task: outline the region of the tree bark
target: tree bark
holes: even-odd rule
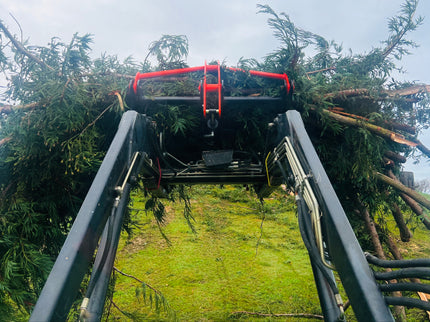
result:
[[[403,257],[400,252],[400,251],[392,237],[389,234],[387,237],[387,244],[389,248],[392,255],[393,255],[394,259],[398,260],[402,260],[403,258]]]
[[[386,90],[382,92],[385,96],[390,98],[401,97],[416,95],[422,93],[430,93],[430,85],[423,84],[421,85],[414,85],[409,87],[396,90]],[[359,88],[357,89],[350,89],[329,93],[323,96],[324,98],[329,99],[341,98],[345,98],[353,96],[368,96],[370,91],[366,88]],[[380,97],[379,99],[381,99],[384,97]],[[314,72],[319,72],[318,70]]]
[[[430,92],[430,85],[426,85],[425,84],[421,85],[416,85],[401,89],[389,91],[384,92],[387,93],[389,97],[402,96],[400,97],[414,95],[421,93]]]
[[[384,155],[390,159],[396,161],[400,163],[405,163],[407,160],[407,158],[402,155],[399,154],[389,150],[385,152]]]
[[[361,203],[361,207],[360,211],[359,211],[364,221],[372,241],[376,255],[381,259],[386,259],[385,253],[384,253],[375,224],[372,219],[369,213],[367,208],[363,205]]]
[[[369,94],[369,90],[366,88],[360,88],[358,89],[348,89],[330,93],[324,95],[324,98],[327,99],[331,99],[342,98],[344,99],[348,97],[357,96],[367,95]]]
[[[430,149],[429,149],[425,146],[423,145],[421,141],[417,140],[413,140],[417,143],[417,148],[424,154],[428,157],[430,157]]]
[[[412,189],[409,188],[405,186],[398,181],[391,178],[381,173],[377,172],[375,172],[375,177],[379,180],[391,186],[397,190],[404,193],[420,204],[428,209],[430,209],[430,201],[422,196],[418,193]]]
[[[384,121],[385,124],[391,128],[395,130],[398,130],[406,132],[410,134],[415,135],[416,133],[416,128],[408,125],[407,124],[403,124],[392,122]],[[365,117],[358,115],[344,112],[342,108],[335,107],[328,110],[331,111],[331,112],[348,117],[350,117],[356,119],[363,120],[367,122],[372,122],[371,120]]]
[[[405,223],[403,214],[400,209],[396,202],[391,205],[391,210],[396,223],[399,230],[401,240],[404,242],[409,242],[411,237],[412,237],[412,233],[411,232]]]
[[[344,116],[327,110],[323,110],[328,116],[336,120],[341,123],[352,126],[360,126],[364,127],[368,130],[378,135],[393,141],[397,143],[410,146],[415,147],[419,145],[419,143],[413,142],[404,138],[403,136],[399,134],[379,126],[360,120],[349,117]]]

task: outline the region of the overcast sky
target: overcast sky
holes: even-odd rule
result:
[[[278,47],[278,41],[272,36],[272,31],[267,24],[267,15],[257,14],[257,4],[269,4],[277,13],[286,12],[297,26],[320,35],[343,45],[344,49],[357,53],[369,52],[373,47],[378,47],[388,34],[387,19],[398,13],[403,0],[268,0],[219,0],[215,1],[195,0],[176,1],[172,0],[60,0],[2,0],[0,4],[0,18],[15,35],[20,36],[20,29],[9,14],[13,15],[19,22],[25,39],[34,45],[46,45],[52,37],[59,37],[65,42],[69,41],[75,32],[82,34],[90,33],[94,36],[93,55],[98,57],[101,53],[116,54],[121,58],[132,56],[138,61],[142,61],[146,55],[149,44],[164,34],[182,34],[188,37],[190,48],[188,62],[190,66],[203,65],[205,60],[221,60],[234,67],[240,57],[260,59]],[[413,51],[413,55],[403,59],[401,64],[407,72],[397,78],[430,84],[430,0],[420,0],[417,14],[425,17],[424,24],[409,37],[421,46]],[[413,169],[418,177],[430,176],[430,162],[421,162],[419,167]],[[430,133],[421,138],[426,145],[430,147]]]

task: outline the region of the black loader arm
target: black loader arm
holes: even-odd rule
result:
[[[65,321],[70,309],[77,296],[82,281],[92,260],[99,241],[99,245],[91,279],[83,305],[83,311],[87,315],[88,321],[99,320],[101,315],[121,229],[122,218],[127,204],[130,190],[130,179],[138,173],[147,145],[146,131],[148,123],[146,117],[134,111],[128,111],[123,115],[117,132],[84,201],[43,289],[32,313],[30,321]]]
[[[285,180],[296,193],[299,224],[303,240],[308,250],[320,299],[321,305],[326,321],[337,321],[343,319],[342,304],[333,274],[333,268],[337,271],[356,315],[359,321],[394,321],[391,313],[377,284],[372,271],[359,244],[343,209],[307,133],[299,113],[292,110],[278,116],[274,123],[278,145],[269,156],[267,165],[269,174],[274,178],[284,176]]]

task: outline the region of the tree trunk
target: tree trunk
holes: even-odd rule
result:
[[[413,199],[405,193],[401,192],[399,194],[402,199],[420,219],[426,228],[430,230],[430,221],[424,214],[422,209],[418,203]],[[401,184],[397,177],[389,169],[388,173],[389,177],[394,180]],[[416,195],[420,196],[419,194]]]
[[[380,259],[386,259],[386,257],[381,243],[379,237],[375,224],[372,219],[366,207],[361,203],[361,212],[360,210],[361,215],[364,220],[372,240],[376,254]],[[406,316],[405,312],[404,307],[400,306],[396,306],[392,309],[394,310],[394,314],[396,321],[406,321]],[[403,293],[399,292],[393,292],[393,295],[397,297],[401,297]],[[396,279],[391,281],[391,283],[397,283]],[[391,271],[391,269],[387,268],[386,271]]]
[[[405,186],[398,181],[391,178],[381,173],[377,172],[375,172],[375,174],[376,178],[391,186],[397,190],[406,194],[414,200],[422,205],[428,209],[430,209],[430,201],[422,196],[418,193],[412,189],[409,188]]]
[[[409,242],[411,237],[412,237],[412,233],[411,232],[405,223],[403,214],[400,209],[397,203],[392,203],[391,208],[392,213],[398,227],[401,239],[404,242]]]
[[[402,155],[399,154],[392,151],[386,151],[384,154],[386,157],[392,160],[396,161],[400,163],[405,163],[407,160],[407,158]]]

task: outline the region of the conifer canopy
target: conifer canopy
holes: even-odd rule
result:
[[[116,56],[106,54],[94,59],[91,55],[92,36],[75,34],[68,43],[54,37],[46,46],[31,46],[18,40],[0,20],[0,69],[7,77],[7,103],[0,106],[0,317],[12,313],[8,304],[12,299],[20,308],[30,311],[41,289],[93,178],[112,139],[122,114],[128,109],[126,94],[128,85],[136,73],[187,67],[188,39],[183,35],[164,35],[149,46],[147,58],[140,64],[130,57],[121,62]],[[402,165],[407,157],[415,150],[430,158],[430,152],[417,138],[420,129],[428,127],[430,123],[429,85],[396,81],[391,75],[397,70],[396,63],[416,46],[407,36],[423,23],[423,18],[416,15],[418,0],[406,0],[398,15],[389,20],[387,37],[379,48],[373,48],[366,54],[345,53],[340,45],[301,28],[286,13],[277,13],[266,5],[258,5],[258,13],[266,16],[280,47],[269,52],[263,60],[241,59],[235,67],[283,74],[287,73],[294,85],[291,107],[300,112],[316,149],[343,206],[364,249],[374,251],[377,247],[369,236],[375,233],[382,244],[387,243],[391,234],[399,235],[404,242],[412,238],[405,216],[430,230],[430,220],[422,209],[430,207],[428,201],[400,182]],[[174,105],[157,118],[174,135],[181,135],[194,120],[194,115],[179,115]],[[380,215],[381,211],[386,216],[394,215],[399,231],[389,231]],[[182,87],[164,88],[168,95],[175,95],[188,87],[180,83]],[[376,230],[366,230],[368,221],[377,222]],[[150,57],[155,58],[156,64],[150,64]]]

